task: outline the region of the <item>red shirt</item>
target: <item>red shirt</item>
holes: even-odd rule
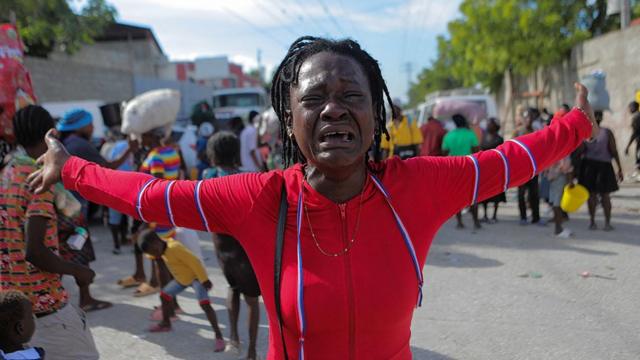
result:
[[[446,133],[446,131],[442,125],[438,120],[429,120],[427,123],[421,126],[420,130],[423,136],[423,141],[420,154],[422,156],[442,156],[442,144],[443,138]]]
[[[282,269],[282,308],[288,353],[291,359],[297,358],[299,332],[296,303],[296,204],[300,190],[305,191],[305,201],[317,240],[326,252],[339,252],[352,238],[360,202],[360,195],[343,204],[333,203],[303,182],[302,165],[267,173],[250,173],[200,181],[171,181],[156,179],[144,174],[109,170],[73,157],[66,164],[62,173],[65,186],[90,200],[147,221],[230,234],[241,242],[248,255],[258,278],[271,325],[277,323],[274,302],[274,259],[277,216],[281,183],[286,183],[289,204]],[[328,257],[317,250],[304,215],[302,230],[302,251],[304,262],[304,287],[307,328],[305,351],[308,359],[410,359],[410,325],[418,294],[417,279],[409,254],[383,196],[370,180],[363,190],[360,225],[353,248],[343,257]],[[440,226],[462,208],[475,201],[481,201],[503,191],[507,178],[509,187],[521,185],[531,179],[533,175],[566,156],[591,134],[591,124],[581,112],[576,110],[545,129],[507,142],[496,149],[478,153],[470,157],[419,157],[406,160],[395,158],[374,165],[412,239],[420,265],[423,266],[432,240]],[[268,359],[282,359],[281,343],[278,326],[270,327],[270,345]]]

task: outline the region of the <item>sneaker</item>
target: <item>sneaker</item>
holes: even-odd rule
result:
[[[240,343],[236,341],[229,341],[226,345],[225,349],[223,351],[228,352],[235,356],[240,357],[242,354]]]
[[[225,350],[225,343],[224,339],[220,339],[216,338],[215,341],[214,352],[221,352]]]
[[[571,230],[567,228],[566,227],[563,231],[555,235],[555,236],[559,238],[566,239],[570,238],[573,234]]]
[[[116,255],[120,255],[121,253],[121,252],[120,248],[114,248],[112,251],[113,254]]]
[[[528,225],[529,223],[526,219],[522,219],[519,221],[519,225],[524,226]]]
[[[538,221],[533,224],[535,224],[539,226],[547,226],[548,222],[546,219],[542,219],[538,220]]]

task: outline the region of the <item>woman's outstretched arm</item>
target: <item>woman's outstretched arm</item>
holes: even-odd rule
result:
[[[429,184],[428,189],[437,189],[429,194],[439,198],[441,220],[445,221],[451,216],[465,207],[482,201],[504,191],[508,188],[522,185],[553,164],[571,153],[598,128],[591,114],[591,109],[586,99],[587,89],[577,83],[577,106],[565,116],[555,121],[548,127],[537,132],[509,140],[495,149],[479,152],[469,156],[436,158],[416,159],[416,165],[423,165],[422,170]]]
[[[55,137],[53,132],[49,132],[46,139],[48,150],[39,161],[44,166],[29,177],[30,186],[37,192],[47,188],[56,182],[62,181],[66,189],[76,191],[89,201],[109,207],[146,222],[183,227],[205,231],[216,231],[232,233],[235,226],[241,223],[252,208],[253,201],[264,185],[268,176],[257,174],[245,174],[203,181],[169,180],[158,179],[150,175],[141,173],[110,170],[68,154],[61,143]]]

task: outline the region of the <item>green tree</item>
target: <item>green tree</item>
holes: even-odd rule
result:
[[[510,70],[513,74],[527,75],[539,67],[555,63],[567,56],[574,45],[590,36],[589,31],[580,23],[582,11],[586,8],[584,2],[571,0],[464,0],[460,8],[463,17],[448,24],[451,40],[451,50],[453,74],[466,85],[474,85],[479,83],[495,92],[499,88],[505,71]]]
[[[76,51],[84,44],[92,43],[93,39],[102,34],[106,26],[114,21],[117,14],[116,10],[104,0],[87,0],[84,6],[75,13],[70,6],[70,1],[64,0],[1,0],[0,5],[0,14],[6,15],[14,12],[16,16],[16,22],[21,36],[27,48],[27,55],[45,57],[56,48],[71,54]]]
[[[418,76],[416,83],[412,83],[409,92],[409,107],[415,106],[424,100],[426,94],[440,90],[446,90],[460,87],[464,84],[452,74],[452,59],[449,55],[451,43],[442,36],[439,36],[437,40],[438,42],[438,56],[436,60],[431,63],[430,67],[423,69]]]

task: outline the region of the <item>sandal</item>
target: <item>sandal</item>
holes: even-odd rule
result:
[[[140,284],[136,290],[133,295],[135,297],[142,297],[155,294],[159,292],[160,288],[156,287],[152,287],[152,286],[145,282],[141,284]]]
[[[86,305],[81,306],[81,309],[85,312],[89,312],[106,309],[111,307],[114,305],[111,303],[106,301],[102,301],[96,300]]]
[[[123,287],[124,288],[128,288],[132,287],[139,286],[144,283],[142,282],[144,281],[136,280],[133,276],[129,276],[118,280],[117,284]]]
[[[182,310],[183,309],[179,307],[174,310],[174,311],[177,315],[184,314],[186,313]],[[153,308],[154,310],[159,309],[161,309],[161,306],[154,306]]]
[[[158,323],[152,326],[147,330],[152,333],[169,332],[172,330],[171,325],[163,325],[160,323]]]
[[[216,337],[215,341],[214,352],[221,352],[225,350],[225,344],[226,346],[224,339],[217,339]]]
[[[150,319],[153,321],[159,321],[163,320],[162,308],[160,307],[155,307],[151,314]],[[176,310],[174,315],[170,317],[171,322],[176,321],[180,318],[177,315],[177,310]]]

